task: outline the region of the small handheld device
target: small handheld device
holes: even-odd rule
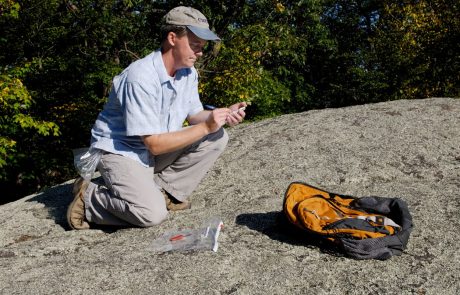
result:
[[[246,107],[242,107],[237,110],[232,112],[234,113],[238,113],[240,110],[243,111],[247,108]]]
[[[237,110],[241,110],[243,111],[247,108],[245,106],[240,108]]]

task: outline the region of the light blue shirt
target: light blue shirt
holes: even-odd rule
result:
[[[170,77],[167,73],[162,58],[160,49],[141,59],[134,62],[121,73],[113,79],[113,83],[109,98],[103,109],[100,113],[91,131],[92,135],[91,141],[92,147],[131,158],[146,166],[151,166],[149,153],[140,136],[165,133],[180,130],[187,116],[195,114],[203,110],[198,91],[198,75],[195,68],[186,68],[177,71],[175,77]]]

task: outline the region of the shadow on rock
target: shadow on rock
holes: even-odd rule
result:
[[[27,202],[35,202],[43,204],[48,211],[48,216],[50,219],[54,219],[56,223],[64,228],[68,229],[69,227],[66,220],[66,214],[67,208],[73,198],[72,193],[72,188],[73,184],[65,184],[49,188],[33,197],[27,200]]]
[[[300,246],[304,246],[308,248],[318,248],[323,252],[327,253],[334,256],[344,256],[340,249],[336,246],[323,239],[321,239],[302,230],[296,227],[288,221],[283,212],[279,211],[272,211],[274,212],[258,213],[251,213],[241,214],[237,216],[235,221],[238,225],[242,225],[262,233],[274,240],[284,243]]]

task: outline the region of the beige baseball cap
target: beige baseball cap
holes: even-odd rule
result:
[[[171,10],[164,16],[163,20],[165,24],[178,25],[186,26],[192,32],[198,37],[205,40],[220,41],[220,38],[213,32],[209,29],[209,25],[207,20],[205,16],[199,11],[191,7],[179,6]]]

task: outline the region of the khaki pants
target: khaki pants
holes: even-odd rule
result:
[[[92,182],[85,193],[86,217],[92,223],[108,225],[148,227],[162,222],[168,216],[164,197],[160,190],[161,187],[181,202],[188,198],[223,151],[228,141],[228,136],[223,128],[216,132],[205,137],[201,140],[184,149],[174,152],[154,157],[154,167],[145,167],[130,158],[106,152],[102,157],[98,167],[104,181],[105,185],[98,185]]]

